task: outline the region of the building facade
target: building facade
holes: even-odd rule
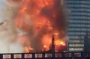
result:
[[[86,35],[86,31],[88,31],[89,33],[90,29],[90,0],[65,0],[66,2],[67,9],[69,10],[70,14],[70,16],[68,22],[69,22],[68,33],[69,38],[68,43],[68,51],[84,51],[84,38],[85,40],[84,36]]]

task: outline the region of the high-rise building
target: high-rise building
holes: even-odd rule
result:
[[[90,35],[88,31],[87,31],[85,36],[84,43],[84,51],[86,52],[90,52],[90,37],[87,37]]]
[[[70,11],[70,16],[68,22],[69,20],[68,34],[69,38],[68,45],[68,51],[84,51],[84,36],[86,35],[86,31],[88,31],[89,33],[90,29],[90,0],[65,0],[66,2],[67,9]]]

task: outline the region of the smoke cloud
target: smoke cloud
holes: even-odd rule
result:
[[[12,6],[8,5],[9,3],[5,0],[1,0],[0,3],[0,45],[1,49],[0,47],[0,53],[20,53],[24,52],[24,48],[23,47],[20,43],[18,39],[18,32],[16,27],[14,23],[15,23],[15,16],[16,16],[18,12],[17,11],[19,10],[19,6],[18,9],[16,6]],[[7,5],[7,3],[8,3],[8,4]]]
[[[45,6],[41,8],[42,9],[38,11],[39,13],[39,15],[35,9],[36,8],[37,10],[39,6],[40,7],[38,4],[39,2],[40,1],[36,2],[33,0],[32,1],[30,0],[4,0],[4,5],[2,6],[0,5],[1,10],[0,11],[1,16],[2,20],[3,23],[4,21],[4,24],[2,24],[0,30],[2,30],[4,31],[1,31],[0,36],[1,41],[0,42],[2,42],[3,44],[0,45],[4,45],[2,46],[6,47],[6,45],[4,43],[4,41],[5,43],[6,41],[8,46],[7,47],[9,46],[9,49],[10,51],[7,51],[7,53],[14,53],[25,52],[24,48],[30,46],[32,47],[34,51],[32,52],[40,52],[42,50],[43,46],[44,43],[41,42],[47,39],[47,37],[46,39],[42,37],[46,37],[44,35],[49,35],[50,38],[51,36],[50,40],[52,37],[52,35],[55,31],[60,33],[58,37],[60,38],[64,38],[66,36],[66,32],[67,26],[65,25],[67,25],[64,13],[64,8],[63,8],[64,6],[62,5],[61,0],[56,0],[51,2],[55,4],[51,5],[53,4]],[[20,10],[25,6],[26,8],[27,9],[21,11],[24,12],[23,11],[25,12],[23,13],[22,14]],[[51,28],[52,29],[48,29],[49,25]],[[23,39],[23,44],[21,44],[21,42]],[[8,50],[8,48],[5,48],[7,50]],[[37,24],[40,23],[40,25]],[[49,42],[45,43],[46,44]],[[12,50],[15,49],[17,50]]]

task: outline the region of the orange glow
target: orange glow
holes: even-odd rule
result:
[[[33,50],[33,48],[27,47],[25,47],[25,51],[28,53]]]
[[[60,40],[59,38],[59,34],[60,30],[56,29],[55,25],[54,27],[53,24],[55,19],[56,16],[57,18],[57,12],[54,7],[54,1],[52,0],[23,0],[23,3],[19,12],[16,19],[16,26],[21,29],[25,31],[26,32],[30,32],[30,30],[33,30],[34,34],[32,34],[36,36],[40,35],[41,40],[42,39],[43,46],[42,50],[43,49],[49,50],[51,43],[52,39],[52,35],[54,32],[56,36],[55,39],[55,45],[61,45],[65,46],[66,45],[65,42]],[[52,17],[51,20],[48,16],[49,14],[45,16],[45,14],[47,11],[47,10],[51,10],[52,12],[52,14],[50,14],[50,17]],[[25,47],[26,52],[27,52],[31,49],[29,47]],[[46,10],[44,11],[43,12],[44,7]],[[57,0],[55,1],[60,1],[58,0]],[[52,20],[53,18],[54,20]]]
[[[43,51],[48,51],[49,49],[45,44],[42,50]]]
[[[44,45],[44,49],[45,48],[48,46]]]
[[[64,41],[56,40],[55,43],[55,45],[59,45],[66,46],[66,43]]]

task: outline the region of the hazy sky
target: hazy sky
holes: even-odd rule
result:
[[[1,11],[4,6],[5,6],[5,2],[4,1],[6,0],[0,0],[0,22],[2,22],[2,19],[3,21],[1,14],[2,16],[1,12],[3,11]]]

